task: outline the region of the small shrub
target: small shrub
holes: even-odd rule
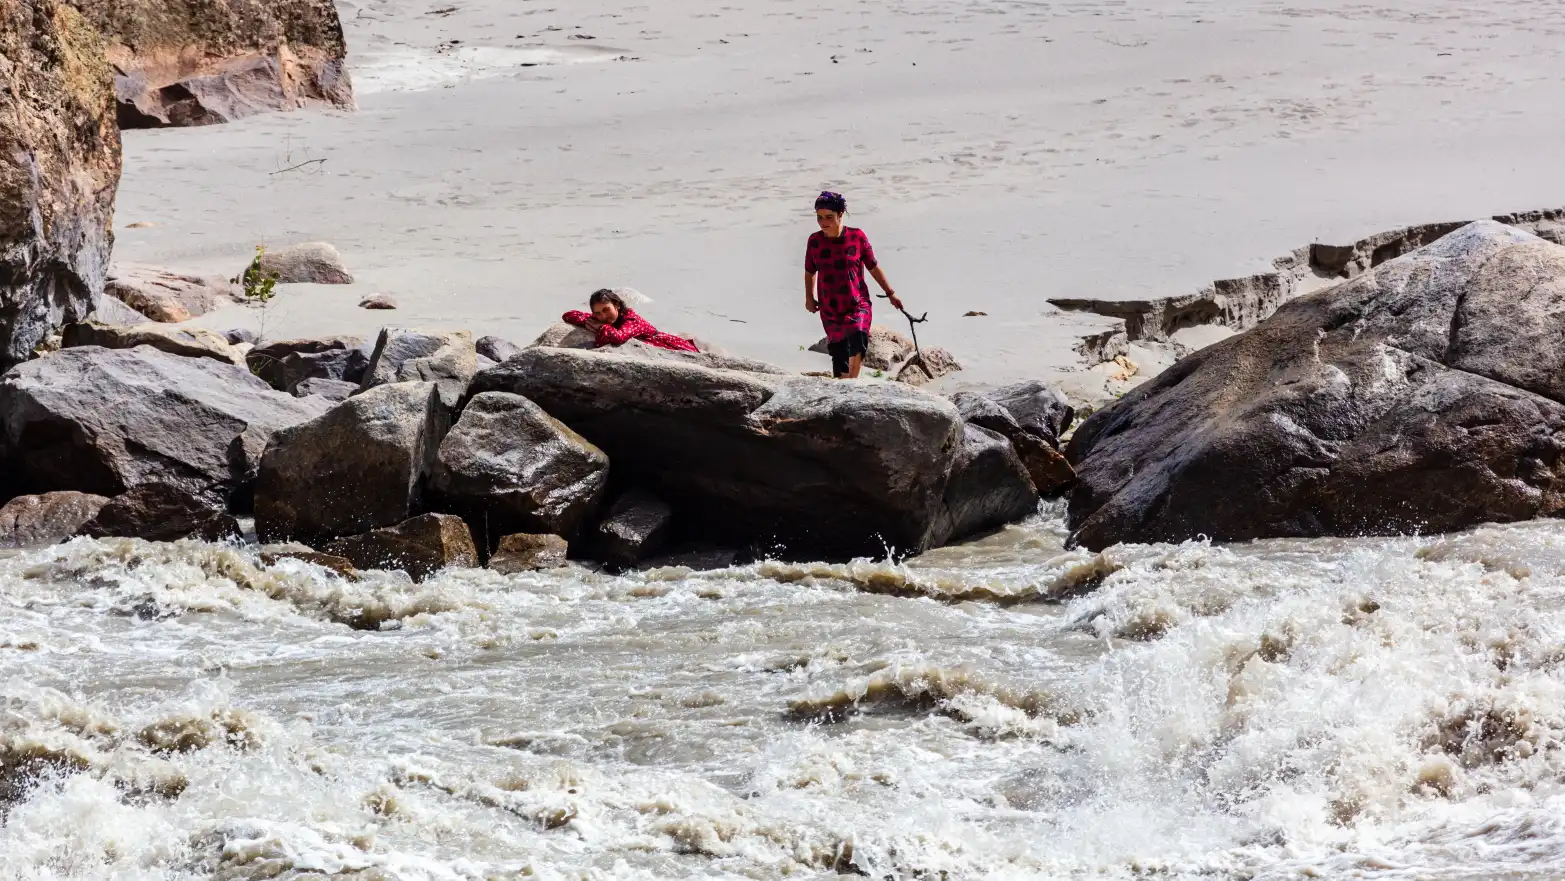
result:
[[[275,288],[278,281],[278,274],[264,271],[261,264],[265,249],[263,245],[257,245],[255,256],[242,275],[241,282],[244,297],[251,303],[264,307],[275,295]]]

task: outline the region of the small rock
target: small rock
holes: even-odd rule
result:
[[[299,382],[294,388],[292,394],[298,398],[321,397],[334,402],[344,402],[359,389],[358,383],[326,378],[313,377]]]
[[[596,348],[596,335],[590,331],[564,322],[558,322],[550,327],[531,343],[530,347],[545,347],[587,349]]]
[[[478,565],[478,553],[465,522],[459,517],[442,514],[425,514],[393,526],[334,541],[325,547],[325,553],[346,558],[359,569],[404,570],[416,581],[424,581],[446,567],[473,567]]]
[[[934,380],[962,369],[960,363],[946,350],[938,348],[924,349],[922,357],[908,362],[897,374],[896,381],[917,387],[924,385]]]
[[[261,255],[260,266],[262,272],[275,275],[279,284],[311,283],[316,284],[352,284],[354,279],[344,266],[341,256],[334,246],[323,242],[312,242],[272,250],[268,249]]]
[[[866,368],[880,370],[889,370],[894,369],[914,353],[915,349],[912,340],[896,331],[879,325],[872,325],[870,332],[868,350],[863,363]],[[811,347],[810,351],[822,354],[829,354],[828,340],[823,338]]]
[[[1021,429],[1054,445],[1059,446],[1059,439],[1075,420],[1075,409],[1063,393],[1039,381],[1023,381],[986,392],[984,396],[1001,407],[1014,419]]]
[[[673,516],[670,507],[649,493],[633,490],[618,498],[598,528],[598,555],[602,562],[615,567],[628,568],[659,550],[666,540],[671,529]]]
[[[63,491],[36,495],[19,496],[0,507],[0,548],[18,548],[50,545],[65,541],[78,534],[84,524],[92,520],[109,500],[103,496],[70,491]]]
[[[970,311],[965,313],[963,317],[987,317],[987,313],[983,311]]]
[[[311,378],[333,379],[353,383],[360,383],[368,370],[369,356],[364,350],[364,340],[355,336],[335,336],[322,338],[279,340],[258,345],[246,355],[246,363],[253,373],[275,389],[293,393],[299,383]]]
[[[498,363],[502,363],[522,351],[522,348],[507,340],[496,336],[484,336],[477,341],[476,348],[479,355],[486,357]]]
[[[81,528],[80,534],[95,538],[112,537],[140,538],[151,541],[174,541],[187,538],[198,538],[205,541],[219,541],[240,536],[241,532],[236,519],[209,501],[172,485],[161,483],[145,483],[135,487],[105,504],[94,518]]]
[[[67,325],[62,336],[62,348],[96,346],[108,349],[131,349],[141,346],[148,346],[166,353],[183,357],[210,358],[227,364],[242,365],[245,359],[223,336],[215,332],[199,328],[176,328],[158,324],[146,324],[130,326],[109,325],[90,323]]]
[[[489,568],[503,574],[515,574],[520,572],[553,569],[565,566],[567,561],[568,542],[558,535],[514,534],[501,538],[497,551],[489,560]]]
[[[398,308],[398,303],[390,294],[376,293],[363,298],[359,304],[359,308],[374,310],[394,310]]]
[[[249,344],[254,347],[259,342],[259,338],[255,331],[244,328],[233,328],[224,332],[223,335],[231,345]]]
[[[140,229],[153,228],[157,226],[154,222],[138,221],[130,223],[125,226],[126,229]]]
[[[215,275],[206,276],[175,272],[152,266],[127,264],[111,266],[105,283],[105,293],[154,321],[168,323],[183,322],[225,305],[244,302],[242,290],[231,281]]]

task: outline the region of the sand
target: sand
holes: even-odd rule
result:
[[[825,358],[802,350],[820,336],[818,320],[802,310],[801,265],[816,191],[842,190],[909,307],[931,316],[920,337],[959,355],[964,383],[1058,374],[1080,366],[1071,343],[1107,320],[1053,309],[1045,297],[1143,297],[1191,292],[1212,279],[1267,270],[1270,259],[1314,240],[1343,241],[1395,226],[1565,204],[1564,138],[1565,18],[1554,0],[1303,2],[932,0],[617,4],[593,0],[342,0],[359,94],[359,111],[276,114],[203,129],[126,132],[116,260],[235,273],[258,243],[334,242],[359,278],[351,287],[287,286],[264,318],[268,337],[374,331],[382,323],[467,328],[524,342],[598,286],[632,286],[655,300],[644,312],[657,324],[791,367],[822,369]],[[239,306],[195,320],[206,327],[257,326],[262,316]],[[356,304],[368,292],[392,293],[400,312],[363,312]]]

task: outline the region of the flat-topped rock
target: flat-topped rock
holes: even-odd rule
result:
[[[173,323],[187,321],[223,306],[245,302],[239,285],[219,275],[198,275],[138,264],[116,264],[110,268],[104,288],[107,296],[144,315],[152,321]]]
[[[226,364],[240,365],[245,363],[244,355],[221,334],[200,328],[172,327],[160,324],[145,324],[129,326],[101,324],[89,322],[67,325],[62,334],[62,347],[96,346],[111,349],[129,349],[144,345],[176,356],[195,358],[210,358]]]

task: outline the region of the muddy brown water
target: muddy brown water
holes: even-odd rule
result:
[[[579,569],[521,576],[457,570],[420,586],[388,573],[354,583],[292,560],[267,569],[244,547],[86,540],[0,558],[0,878],[160,879],[361,878],[365,879],[942,878],[1541,878],[1565,876],[1565,524],[1547,522],[1483,528],[1452,537],[1113,548],[1102,554],[1065,550],[1058,511],[907,564],[760,564],[711,572],[665,569],[614,577]]]

